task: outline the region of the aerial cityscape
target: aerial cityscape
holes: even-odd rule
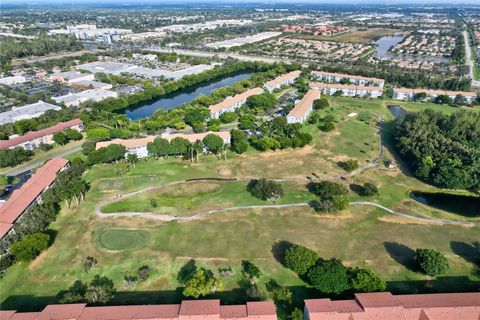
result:
[[[78,0],[9,0],[0,2],[0,320],[476,320],[480,319],[480,5],[475,1],[284,1],[184,0],[180,1]]]

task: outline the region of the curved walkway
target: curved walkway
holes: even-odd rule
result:
[[[236,210],[255,209],[278,208],[312,206],[308,203],[303,203],[260,205],[238,206],[218,209],[214,209],[198,213],[191,216],[181,216],[165,214],[157,214],[149,212],[130,212],[102,213],[101,208],[107,205],[115,202],[121,199],[130,197],[143,192],[163,188],[169,186],[196,181],[246,181],[253,178],[236,178],[232,179],[210,178],[196,178],[172,182],[158,186],[149,187],[127,194],[123,195],[119,198],[99,202],[95,208],[96,216],[100,218],[133,217],[139,217],[163,221],[184,221],[186,222],[196,220],[213,214]],[[420,222],[431,223],[445,225],[472,226],[480,226],[480,223],[475,222],[448,220],[432,218],[424,218],[396,211],[376,203],[367,201],[363,202],[350,202],[350,205],[359,205],[374,206],[394,215]],[[311,180],[307,178],[286,178],[282,179],[272,179],[276,181],[294,181]]]

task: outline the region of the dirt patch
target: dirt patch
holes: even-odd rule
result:
[[[336,155],[332,157],[328,157],[328,159],[335,162],[346,161],[350,159],[352,159],[346,155]]]
[[[378,220],[385,222],[401,224],[420,224],[427,225],[431,223],[424,222],[406,218],[404,217],[393,215],[386,215],[378,218]]]
[[[152,192],[156,195],[162,195],[174,197],[180,197],[191,196],[202,193],[215,191],[223,187],[220,183],[208,182],[190,182],[192,183],[187,183],[171,186],[166,187]]]
[[[232,173],[231,169],[227,168],[222,168],[218,170],[218,174],[222,176],[231,176],[232,174]]]
[[[47,250],[46,250],[40,254],[40,255],[36,257],[34,261],[31,262],[28,268],[31,271],[33,271],[39,267],[43,262],[47,256]]]

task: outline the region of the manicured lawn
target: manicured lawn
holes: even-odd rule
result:
[[[239,284],[241,260],[248,259],[258,265],[264,273],[259,282],[260,289],[271,279],[291,288],[298,298],[320,296],[293,273],[283,267],[277,258],[279,244],[286,241],[305,245],[314,249],[325,259],[336,257],[342,259],[346,265],[371,267],[388,281],[389,289],[395,292],[429,292],[478,290],[480,277],[473,262],[474,254],[472,245],[480,233],[480,228],[420,224],[365,206],[355,206],[335,215],[319,215],[309,207],[228,211],[193,221],[168,223],[138,218],[96,218],[94,209],[98,202],[147,187],[190,178],[221,177],[258,177],[275,178],[340,175],[345,172],[336,163],[346,157],[356,159],[362,164],[377,155],[379,139],[376,112],[388,120],[392,118],[386,107],[391,101],[344,98],[330,98],[331,107],[320,112],[335,116],[336,130],[328,133],[320,132],[315,125],[307,125],[304,130],[314,134],[314,141],[305,148],[261,153],[251,150],[241,155],[229,154],[226,162],[213,156],[202,157],[198,165],[175,158],[142,160],[126,173],[120,174],[118,169],[126,164],[99,165],[89,169],[85,176],[91,188],[81,206],[63,210],[51,227],[56,233],[54,244],[31,264],[19,263],[14,265],[0,281],[0,300],[2,308],[37,309],[48,303],[57,303],[61,293],[76,280],[89,281],[98,273],[112,278],[119,292],[111,303],[169,303],[179,301],[181,297],[177,275],[180,268],[192,258],[218,275],[218,268],[232,267],[234,275],[222,278],[227,292],[214,295],[226,302],[242,302],[248,298]],[[245,189],[247,182],[214,182],[192,182],[135,196],[111,205],[110,210],[152,210],[150,198],[157,199],[156,213],[166,210],[175,214],[192,214],[199,210],[228,206],[266,203],[251,196]],[[407,196],[411,190],[439,190],[403,173],[380,166],[339,182],[345,184],[371,182],[381,187],[379,196],[362,198],[351,191],[350,199],[372,201],[400,211],[421,216],[430,216],[454,219],[468,219],[420,205]],[[415,248],[432,248],[444,252],[452,266],[445,277],[433,279],[411,270],[411,253]],[[279,203],[305,202],[315,198],[306,191],[304,182],[284,182],[285,196]],[[124,289],[123,282],[125,275],[133,274],[143,265],[149,265],[152,271],[150,278],[133,289]],[[87,273],[82,262],[89,255],[98,259],[98,266]],[[429,104],[401,104],[419,109]],[[431,106],[449,113],[451,107]],[[394,156],[387,147],[385,157],[391,160]],[[358,113],[357,117],[347,117],[352,112]],[[480,221],[479,217],[470,220]]]

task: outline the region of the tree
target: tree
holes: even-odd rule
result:
[[[355,268],[350,270],[349,279],[350,277],[351,286],[355,292],[367,292],[384,291],[386,288],[386,282],[377,275],[374,271],[370,269]]]
[[[112,280],[105,276],[96,275],[92,281],[91,281],[89,286],[85,293],[85,299],[88,303],[97,304],[104,304],[111,300],[114,296],[116,290],[114,284]]]
[[[161,156],[166,156],[170,154],[171,154],[171,149],[170,142],[166,139],[158,137],[156,138],[155,138],[153,142],[147,144],[147,149],[149,153],[149,154]]]
[[[348,172],[350,172],[358,168],[359,166],[358,162],[357,160],[349,159],[347,160],[338,162],[338,165],[343,169]]]
[[[234,112],[225,112],[221,114],[219,118],[222,123],[230,123],[234,122],[237,118],[237,114]]]
[[[436,276],[441,275],[447,272],[449,268],[449,263],[447,259],[444,255],[437,251],[432,249],[417,249],[414,256],[414,259],[421,271],[427,275],[432,276]]]
[[[133,165],[134,168],[135,166],[135,165],[139,160],[137,155],[132,153],[128,153],[127,157],[127,161]]]
[[[87,132],[87,138],[91,140],[102,141],[109,140],[111,137],[110,131],[109,130],[105,128],[100,127],[98,128],[89,129]]]
[[[349,205],[349,201],[347,197],[344,195],[334,195],[336,196],[332,196],[331,200],[333,204],[337,210],[342,210],[347,209]]]
[[[445,94],[441,95],[437,95],[439,96],[435,97],[434,102],[438,104],[450,104],[452,102],[449,96]]]
[[[427,94],[424,92],[419,92],[414,95],[414,100],[417,101],[422,101],[426,99],[427,98]]]
[[[88,287],[87,284],[86,284],[79,280],[76,280],[73,284],[64,294],[60,300],[60,303],[70,303],[81,302],[85,302],[85,295],[87,291]]]
[[[222,149],[224,145],[224,142],[222,138],[215,134],[209,134],[204,137],[202,141],[206,148],[211,152],[215,154],[218,154]]]
[[[312,183],[311,186],[312,191],[322,199],[332,199],[333,196],[343,195],[347,195],[348,191],[343,185],[336,183],[328,181],[322,181],[318,183]]]
[[[56,144],[61,145],[65,145],[68,141],[67,137],[66,136],[63,132],[58,132],[53,135],[53,139]]]
[[[150,275],[150,270],[149,266],[145,265],[139,268],[137,273],[140,280],[141,281],[146,281]]]
[[[254,196],[265,201],[269,200],[275,203],[283,196],[283,188],[280,183],[270,180],[262,179],[256,180],[251,180],[246,189]]]
[[[299,275],[305,275],[309,269],[315,265],[319,258],[318,254],[314,251],[308,248],[298,245],[293,245],[286,250],[284,260],[284,265]]]
[[[194,273],[188,280],[183,291],[183,296],[197,298],[201,296],[205,296],[216,292],[223,291],[223,283],[219,280],[214,277],[211,271],[201,268]]]
[[[208,108],[204,107],[198,107],[190,109],[186,112],[184,120],[186,124],[192,125],[196,123],[201,123],[205,122],[208,117],[210,116],[210,112]]]
[[[187,139],[179,137],[176,137],[170,141],[170,153],[174,155],[182,155],[182,156],[187,154],[190,143]]]
[[[330,106],[327,99],[323,98],[320,99],[316,99],[314,102],[314,106],[313,104],[314,109],[324,109]]]
[[[0,194],[1,196],[4,192],[4,190],[7,186],[8,184],[8,179],[6,175],[0,175]]]
[[[361,196],[374,196],[379,194],[377,186],[371,183],[367,182],[363,184],[363,185],[359,192]]]
[[[244,260],[243,262],[242,260],[242,271],[247,280],[248,280],[252,285],[256,283],[258,279],[262,276],[262,273],[260,269],[255,265],[249,261]]]
[[[78,131],[74,129],[70,128],[69,128],[65,130],[64,133],[66,137],[69,141],[73,140],[76,141],[81,140],[83,137],[83,135]]]
[[[84,263],[85,272],[87,272],[91,269],[97,265],[97,259],[92,256],[87,256],[84,262]]]
[[[319,129],[325,132],[329,132],[334,130],[335,128],[335,126],[333,122],[325,122],[319,126]]]
[[[467,102],[464,96],[460,94],[457,94],[454,99],[454,104],[459,105],[465,105]]]
[[[276,96],[270,93],[266,92],[261,94],[257,95],[250,96],[247,100],[246,104],[249,108],[253,109],[255,113],[259,114],[264,113],[264,112],[273,110],[277,102]]]
[[[324,262],[319,265],[312,268],[308,273],[308,277],[312,285],[317,289],[324,293],[331,294],[339,294],[349,289],[350,288],[348,275],[346,266],[345,268],[339,259],[332,259]]]
[[[288,320],[304,320],[304,314],[301,309],[295,308],[288,317]]]
[[[90,155],[94,150],[95,152],[96,145],[96,141],[90,140],[86,140],[82,145],[82,154],[86,155],[86,156]]]
[[[272,299],[276,302],[278,302],[286,304],[290,304],[292,301],[292,291],[285,287],[277,287],[272,290]]]
[[[35,259],[41,252],[47,249],[50,239],[50,235],[43,233],[33,233],[35,234],[28,235],[24,237],[19,241],[13,244],[10,249],[10,253],[15,256],[18,261],[31,261]]]

